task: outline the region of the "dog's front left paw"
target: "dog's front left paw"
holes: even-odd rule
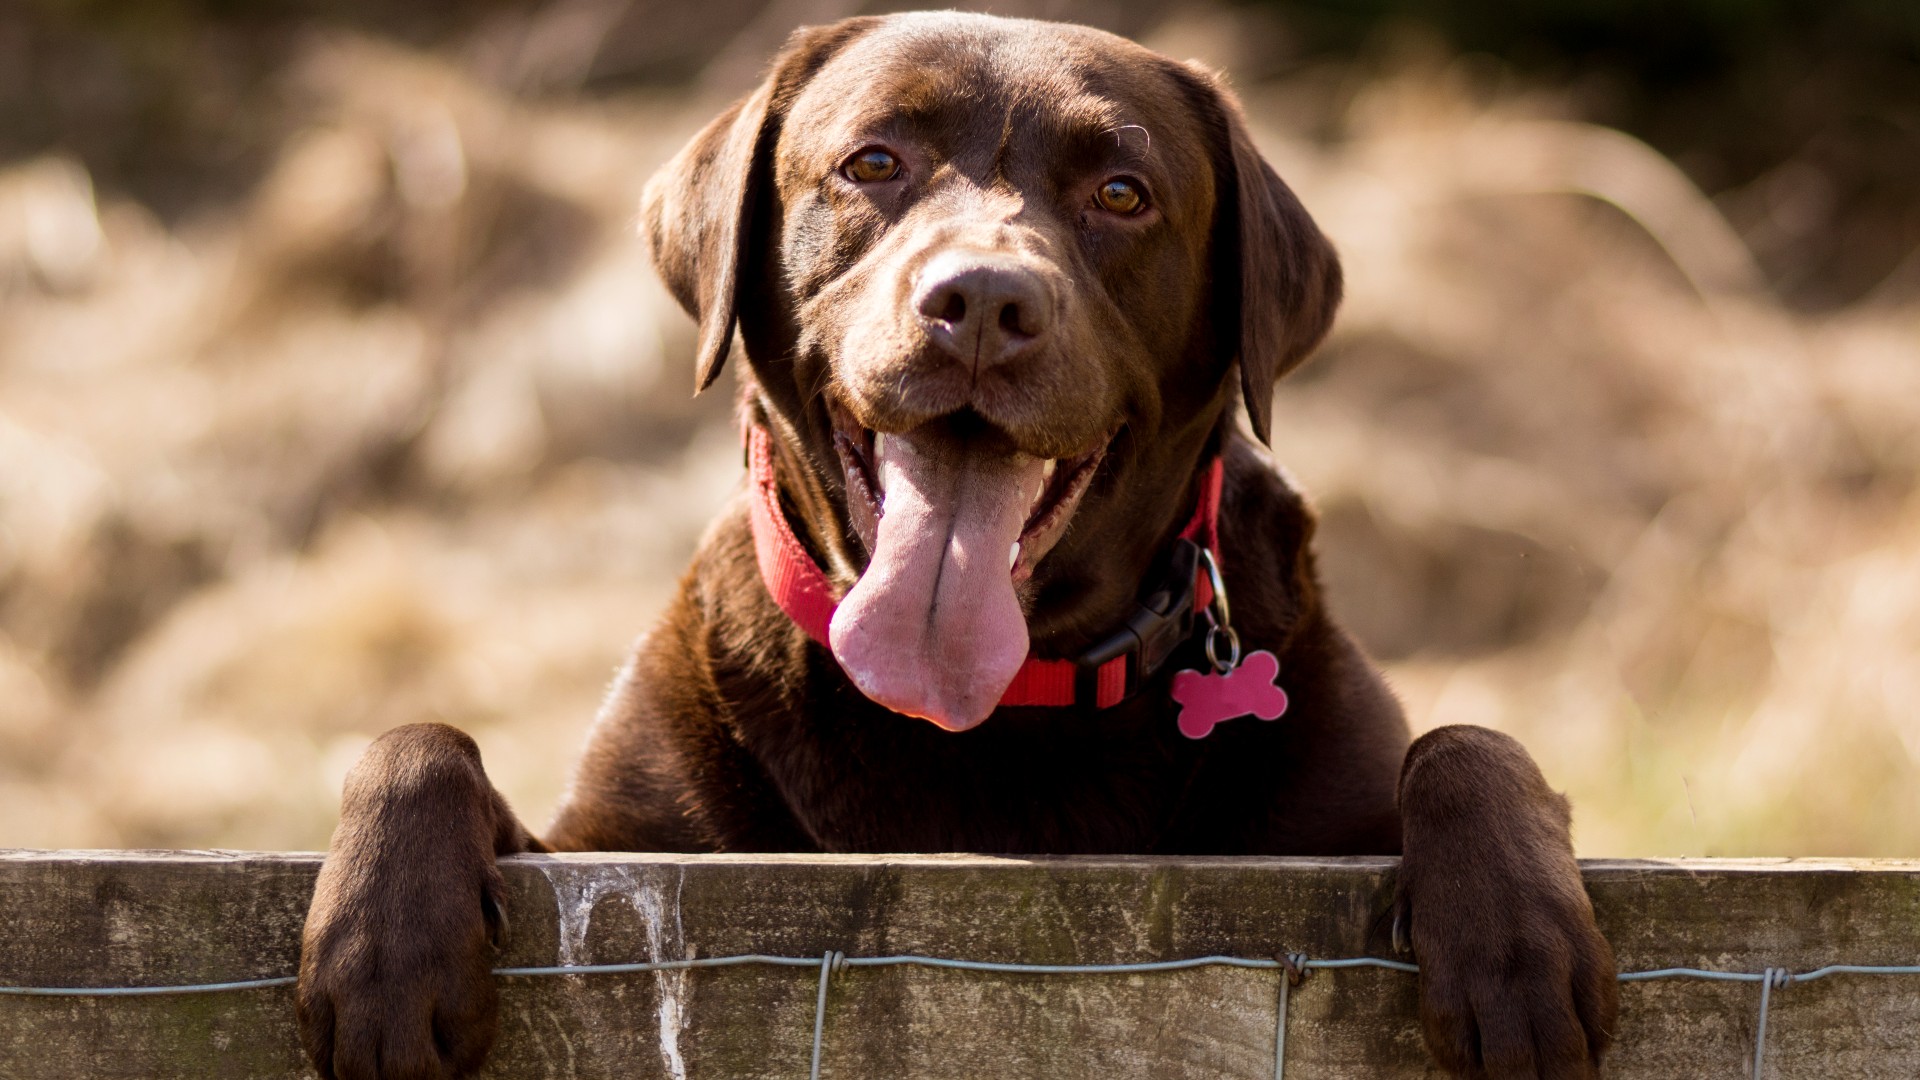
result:
[[[1447,879],[1412,882],[1404,893],[1399,919],[1410,930],[1413,953],[1420,967],[1420,1014],[1426,1042],[1435,1060],[1452,1074],[1474,1080],[1589,1080],[1599,1075],[1600,1062],[1611,1041],[1617,1014],[1617,984],[1612,951],[1596,927],[1585,898],[1517,897],[1505,889]]]
[[[1601,933],[1568,841],[1568,809],[1517,743],[1506,736],[1475,728],[1449,728],[1430,733],[1411,748],[1401,786],[1405,849],[1394,915],[1396,943],[1409,941],[1420,968],[1420,1014],[1428,1048],[1443,1069],[1470,1080],[1593,1080],[1612,1039],[1619,1010],[1614,953]]]

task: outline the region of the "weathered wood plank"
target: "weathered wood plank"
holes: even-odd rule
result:
[[[507,860],[513,931],[503,966],[760,953],[813,957],[834,948],[856,956],[912,953],[997,961],[1104,963],[1219,954],[1264,957],[1291,950],[1322,958],[1388,954],[1380,918],[1392,893],[1393,860],[703,856],[542,856]],[[843,971],[830,983],[823,1074],[832,1077],[974,1078],[1271,1077],[1277,974],[1218,968],[1164,974],[1039,976],[892,968]],[[0,985],[152,985],[268,977],[291,973],[318,857],[300,854],[0,851]],[[1901,964],[1920,962],[1920,862],[1587,862],[1588,885],[1624,968],[1809,969],[1830,963]],[[502,979],[503,1031],[488,1076],[793,1078],[806,1076],[817,974],[813,970],[754,967],[667,974]],[[293,1036],[290,990],[268,989],[188,997],[92,999],[0,998],[0,1077],[17,1080],[87,1077],[295,1077],[308,1075]],[[1920,1073],[1920,977],[1844,976],[1776,991],[1769,1035],[1768,1077],[1910,1078]],[[1316,973],[1291,995],[1287,1075],[1298,1080],[1429,1077],[1414,1021],[1415,977],[1377,969]],[[1758,986],[1672,981],[1627,985],[1613,1075],[1652,1078],[1739,1077],[1750,1068]]]

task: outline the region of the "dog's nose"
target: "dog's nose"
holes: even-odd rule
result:
[[[921,271],[913,302],[931,339],[946,353],[977,371],[1011,360],[1045,336],[1053,321],[1053,298],[1045,280],[1032,269],[1009,257],[970,252],[944,252],[930,260]]]

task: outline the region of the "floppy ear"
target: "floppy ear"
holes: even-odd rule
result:
[[[772,185],[772,157],[786,110],[805,82],[833,53],[878,21],[871,18],[856,18],[823,27],[802,27],[791,35],[759,87],[714,119],[648,181],[642,197],[641,218],[656,268],[678,302],[698,323],[696,391],[707,389],[717,377],[731,348],[743,273],[767,224],[759,220]]]
[[[1196,83],[1213,129],[1217,197],[1212,244],[1217,309],[1224,326],[1238,324],[1237,353],[1244,402],[1253,433],[1264,443],[1270,442],[1271,399],[1276,381],[1306,358],[1326,335],[1342,295],[1342,271],[1335,251],[1298,200],[1254,146],[1237,99],[1216,77],[1191,65],[1182,72]]]

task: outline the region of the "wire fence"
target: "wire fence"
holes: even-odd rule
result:
[[[1274,1080],[1284,1080],[1289,990],[1312,971],[1369,968],[1417,974],[1416,964],[1377,957],[1315,959],[1299,952],[1274,958],[1211,956],[1151,962],[1064,965],[978,961],[916,955],[853,957],[832,950],[817,958],[751,954],[615,964],[506,967],[493,969],[497,977],[530,977],[632,974],[755,965],[818,969],[809,1080],[820,1080],[829,981],[834,974],[847,969],[907,966],[1020,975],[1112,975],[1158,973],[1216,966],[1279,971],[1274,1061]],[[1889,966],[1834,964],[1800,973],[1771,966],[1757,973],[1677,967],[1622,973],[1617,978],[1625,984],[1673,978],[1760,984],[1760,989],[1751,1078],[1762,1078],[1771,1000],[1775,989],[1841,975],[1920,975],[1920,966]],[[213,993],[291,986],[295,976],[166,986],[118,987],[46,987],[0,986],[0,996],[57,997],[117,997]]]

